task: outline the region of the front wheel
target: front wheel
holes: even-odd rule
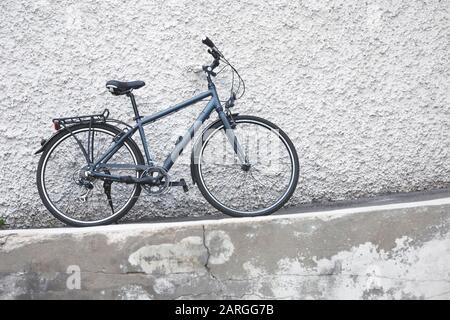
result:
[[[217,122],[205,131],[195,145],[192,160],[193,176],[202,194],[211,205],[226,214],[239,217],[268,215],[280,209],[290,198],[295,190],[299,175],[299,167],[298,156],[294,146],[289,138],[279,127],[264,119],[252,116],[234,116],[234,132],[248,161],[247,165],[241,163],[233,147],[228,141],[222,122]]]

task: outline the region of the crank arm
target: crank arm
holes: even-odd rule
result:
[[[179,186],[183,187],[183,191],[186,192],[188,192],[189,189],[187,185],[185,180],[183,179],[178,180],[180,181],[173,181],[169,182],[169,186],[173,187],[174,186]]]

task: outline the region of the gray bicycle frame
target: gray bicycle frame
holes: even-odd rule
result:
[[[136,124],[127,131],[102,155],[90,166],[90,175],[97,177],[102,177],[112,179],[116,178],[115,176],[95,171],[109,160],[122,146],[125,140],[133,136],[136,131],[139,132],[146,160],[148,166],[153,166],[153,160],[150,155],[147,141],[144,130],[144,126],[201,101],[206,98],[211,97],[211,99],[199,115],[195,121],[175,147],[167,157],[162,166],[168,173],[185,147],[191,141],[195,134],[206,120],[210,117],[211,113],[216,110],[225,130],[228,141],[230,142],[241,163],[244,164],[247,160],[235,135],[230,122],[222,107],[214,84],[208,76],[208,91],[199,94],[187,100],[149,116],[141,117],[138,111],[134,96],[130,91],[127,95],[130,97],[135,115]],[[143,166],[131,166],[137,168]],[[110,163],[109,166],[114,166]]]

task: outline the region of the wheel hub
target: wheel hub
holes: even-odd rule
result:
[[[87,170],[86,168],[81,168],[83,169],[78,170],[73,173],[72,178],[75,184],[82,186],[90,190],[94,188],[94,186],[92,182],[92,178],[87,178],[86,174]]]

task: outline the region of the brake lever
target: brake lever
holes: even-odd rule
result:
[[[216,60],[219,60],[221,56],[221,55],[217,50],[213,49],[208,49],[208,53],[212,55]]]

